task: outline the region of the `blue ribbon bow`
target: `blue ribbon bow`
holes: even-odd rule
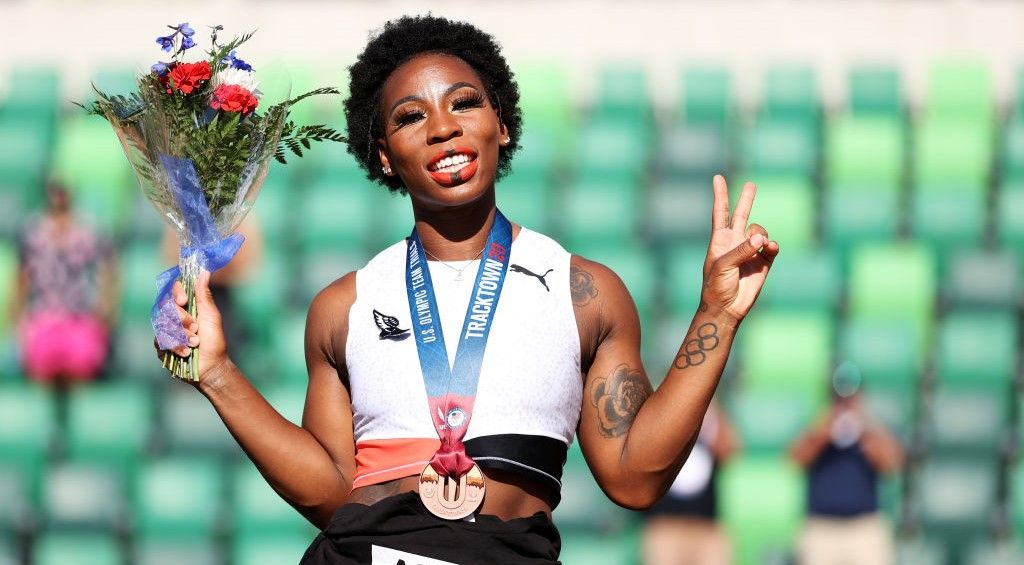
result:
[[[185,230],[194,245],[182,247],[180,254],[181,260],[197,256],[200,268],[212,272],[224,267],[236,254],[244,241],[244,236],[236,232],[222,238],[217,230],[202,189],[193,163],[191,159],[160,155],[160,161],[168,175],[170,189],[185,222]],[[157,276],[158,295],[150,313],[150,317],[159,348],[166,350],[188,345],[188,341],[171,294],[173,284],[181,274],[180,266],[174,266]]]

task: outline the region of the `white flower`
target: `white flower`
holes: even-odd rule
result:
[[[213,84],[214,88],[224,84],[231,85],[238,85],[248,90],[259,99],[262,93],[258,91],[259,81],[255,80],[254,75],[251,71],[247,71],[231,68],[227,68],[217,73],[213,79]]]

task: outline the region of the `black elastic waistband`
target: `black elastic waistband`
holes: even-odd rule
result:
[[[563,467],[566,461],[568,446],[560,440],[544,436],[517,434],[502,434],[478,437],[465,441],[466,453],[483,468],[492,468],[519,474],[550,487],[552,494],[552,509],[560,502],[561,479]]]

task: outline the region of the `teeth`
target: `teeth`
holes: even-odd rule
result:
[[[461,165],[470,161],[471,161],[471,157],[466,154],[458,154],[453,156],[444,158],[435,163],[431,168],[432,170],[442,172],[452,172],[459,169],[458,165]],[[447,169],[452,167],[452,171],[446,171],[443,169]]]

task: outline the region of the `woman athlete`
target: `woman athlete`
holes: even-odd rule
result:
[[[425,15],[390,21],[370,42],[351,69],[350,96],[345,104],[350,152],[375,182],[409,195],[415,218],[414,234],[383,251],[360,270],[343,275],[316,295],[308,311],[305,346],[309,383],[301,427],[286,420],[260,395],[231,357],[205,273],[197,282],[197,317],[179,310],[192,347],[201,351],[199,388],[274,490],[322,531],[307,551],[302,563],[556,563],[560,539],[549,518],[559,498],[561,471],[568,445],[576,436],[599,487],[616,503],[630,509],[647,509],[667,491],[693,446],[740,324],[755,302],[779,247],[761,226],[748,223],[756,186],[746,183],[731,214],[725,178],[715,176],[710,238],[698,308],[661,385],[654,391],[640,359],[640,326],[635,306],[623,282],[605,265],[568,253],[547,237],[504,220],[495,206],[496,181],[508,170],[522,130],[515,79],[493,39],[471,25]],[[450,519],[435,503],[438,490],[465,503],[464,491],[483,502],[464,518]],[[476,337],[487,343],[474,364],[471,360]],[[439,345],[448,358],[438,362],[426,352]],[[181,307],[187,302],[179,284],[174,297]],[[440,386],[427,377],[440,373]]]

